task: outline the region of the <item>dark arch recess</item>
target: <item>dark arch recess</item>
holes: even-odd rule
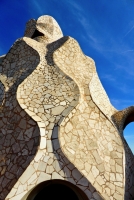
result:
[[[123,130],[124,128],[125,130],[125,128],[129,123],[134,122],[134,110],[130,112],[126,118],[124,122]]]
[[[27,200],[45,200],[43,199],[50,200],[54,199],[61,200],[61,199],[68,200],[88,200],[88,199],[85,193],[79,188],[71,183],[70,182],[56,179],[57,180],[51,180],[43,182],[36,186],[32,191],[27,198]]]

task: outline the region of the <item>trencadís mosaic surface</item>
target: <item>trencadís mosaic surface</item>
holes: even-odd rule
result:
[[[59,181],[60,184],[64,183],[76,193],[78,200],[82,200],[86,199],[93,200],[132,200],[134,197],[134,157],[130,149],[123,136],[123,128],[134,119],[134,108],[133,106],[121,111],[116,110],[111,104],[103,87],[98,77],[93,59],[85,55],[82,51],[77,41],[71,37],[63,36],[61,29],[55,20],[50,16],[45,15],[40,17],[36,20],[31,20],[27,22],[24,37],[16,41],[6,55],[0,57],[0,200],[33,200],[38,198],[35,196],[43,190],[41,184],[50,181]]]

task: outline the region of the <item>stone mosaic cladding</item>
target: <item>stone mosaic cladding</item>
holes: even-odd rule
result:
[[[16,41],[7,54],[0,58],[0,152],[0,200],[26,200],[33,189],[42,182],[57,179],[69,182],[81,189],[86,195],[89,200],[130,200],[134,198],[134,157],[123,136],[123,129],[128,123],[132,121],[133,111],[133,107],[129,108],[124,111],[117,111],[111,104],[97,74],[94,61],[89,57],[85,56],[76,40],[70,37],[63,37],[61,29],[55,20],[49,16],[42,16],[35,20],[31,20],[27,23],[24,37]]]

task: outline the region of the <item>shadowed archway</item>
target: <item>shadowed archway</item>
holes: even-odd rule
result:
[[[61,200],[65,199],[63,200],[88,200],[88,199],[84,192],[77,187],[71,183],[67,181],[60,180],[56,179],[58,180],[52,180],[46,181],[40,184],[34,188],[27,198],[27,200],[38,200],[38,199],[42,200],[47,199],[51,200],[56,199]]]

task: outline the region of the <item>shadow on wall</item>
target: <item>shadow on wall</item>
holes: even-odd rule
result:
[[[83,176],[75,166],[71,163],[70,162],[66,157],[62,151],[60,147],[58,136],[59,131],[57,131],[61,128],[59,126],[55,126],[53,130],[52,136],[51,141],[52,139],[53,150],[57,159],[59,163],[59,164],[64,172],[67,178],[66,178],[70,183],[70,181],[79,188],[87,195],[88,199],[92,199],[91,198],[98,200],[98,199],[101,200],[103,199],[98,193],[91,183]],[[82,200],[86,200],[87,199],[83,196],[82,195]]]
[[[43,200],[44,196],[50,200],[54,199],[54,198],[59,200],[64,198],[66,200],[70,199],[77,200],[86,200],[91,199],[98,200],[102,200],[102,198],[91,184],[77,169],[65,156],[63,152],[61,150],[58,137],[58,129],[59,129],[58,125],[54,127],[51,140],[52,140],[53,151],[55,156],[56,157],[60,167],[64,174],[65,180],[58,179],[50,180],[43,182],[36,186],[29,194],[27,198],[26,197],[24,198],[23,196],[23,199],[30,200],[36,200],[38,199]]]
[[[64,44],[69,38],[68,36],[64,36],[64,37],[52,43],[47,45],[47,53],[45,57],[48,65],[52,66],[56,66],[55,65],[53,58],[53,54],[55,50],[56,50]]]
[[[125,170],[125,178],[126,176],[125,183],[125,198],[126,200],[134,198],[134,157],[129,147],[124,139],[124,137],[122,137],[122,140],[124,144],[125,154],[126,163]],[[123,130],[125,126],[133,120],[134,122],[134,107],[129,108],[131,109],[126,109],[125,111],[121,111],[123,115],[121,116],[123,116],[122,121],[119,115],[119,124],[114,123],[117,125],[117,126],[120,133],[122,133]],[[65,37],[55,42],[54,41],[52,46],[52,44],[47,45],[48,51],[47,55],[46,56],[46,60],[47,60],[49,65],[54,65],[56,64],[52,61],[52,62],[53,63],[49,62],[49,57],[50,55],[51,57],[53,56],[52,53],[53,52],[60,47],[67,41],[69,37]],[[55,152],[55,147],[58,146],[58,140],[57,138],[57,142],[56,139],[54,140],[56,141],[52,140],[52,141],[54,149]],[[119,161],[117,156],[117,162],[119,165],[123,163],[120,163],[120,159]],[[119,185],[117,187],[120,191],[120,185]],[[68,173],[67,171],[63,169],[64,172],[67,173]],[[62,153],[57,151],[57,156],[59,152],[60,153]],[[121,193],[123,194],[123,192],[121,189]],[[52,59],[50,59],[50,60],[54,60]],[[114,119],[113,121],[115,122]],[[118,113],[117,114],[118,116]],[[118,126],[119,125],[119,128]],[[56,144],[57,143],[57,146]],[[61,149],[60,150],[61,152]],[[78,184],[79,186],[79,183]]]
[[[70,107],[69,111],[64,118],[61,118],[55,125],[53,129],[51,140],[52,142],[53,150],[55,157],[56,157],[60,167],[64,173],[67,181],[73,183],[74,187],[75,185],[78,190],[78,188],[88,196],[86,197],[82,196],[82,198],[83,200],[88,198],[89,199],[94,198],[92,199],[97,199],[101,200],[102,198],[98,193],[94,187],[92,185],[79,171],[74,165],[70,162],[62,151],[60,147],[59,140],[59,131],[60,127],[59,126],[62,122],[63,119],[70,113],[73,108],[73,107],[68,106]],[[66,36],[58,40],[57,41],[47,45],[47,52],[46,56],[47,64],[53,67],[56,66],[53,59],[53,52],[63,45],[69,38],[70,37]],[[66,76],[66,78],[73,80],[70,77]],[[77,103],[78,105],[78,102]]]
[[[5,91],[4,84],[3,86],[2,82],[0,82],[0,109],[4,103],[5,96],[5,92],[3,91]]]
[[[39,129],[36,122],[20,107],[16,98],[16,92],[19,85],[22,82],[32,73],[40,61],[38,53],[30,47],[21,39],[16,41],[8,53],[4,58],[0,66],[0,80],[5,87],[5,91],[4,102],[0,109],[0,187],[0,199],[4,200],[7,195],[22,174],[28,166],[34,157],[37,151],[39,144],[40,140],[40,136]],[[32,56],[32,60],[28,59]],[[0,92],[3,93],[4,91]]]

